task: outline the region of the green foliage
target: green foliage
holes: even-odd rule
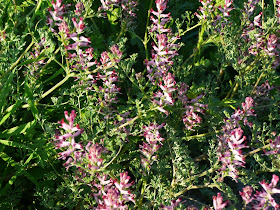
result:
[[[266,1],[264,7],[259,3],[250,17],[246,17],[243,1],[234,2],[235,9],[230,12],[231,17],[221,17],[220,23],[215,16],[223,13],[219,10],[207,11],[207,18],[200,19],[194,14],[201,5],[199,1],[182,0],[170,1],[165,13],[170,12],[171,19],[164,24],[163,29],[170,29],[166,36],[166,40],[172,40],[169,44],[177,44],[178,55],[169,59],[169,71],[174,77],[176,90],[171,91],[172,105],[163,101],[156,103],[156,94],[166,88],[162,75],[153,81],[148,78],[149,61],[155,61],[160,66],[156,56],[160,42],[157,31],[152,31],[151,8],[156,9],[156,2],[148,0],[138,1],[139,5],[134,7],[136,16],[131,24],[123,5],[117,4],[102,10],[102,1],[83,1],[64,0],[66,14],[62,14],[69,30],[68,35],[58,30],[58,23],[51,25],[48,8],[54,9],[50,0],[0,0],[0,169],[0,209],[87,209],[98,205],[95,194],[98,190],[95,184],[100,182],[97,176],[107,174],[111,181],[120,182],[120,173],[127,172],[135,184],[128,189],[135,195],[135,201],[125,203],[129,209],[158,209],[163,205],[170,206],[172,201],[181,197],[182,201],[177,208],[182,209],[192,205],[201,208],[213,206],[213,196],[222,191],[223,200],[229,200],[228,208],[233,209],[245,208],[239,193],[244,186],[248,185],[259,191],[263,188],[258,183],[263,180],[270,181],[273,174],[280,176],[279,152],[269,155],[265,155],[274,149],[270,143],[279,136],[280,124],[280,89],[279,56],[270,54],[267,50],[272,35],[276,36],[279,43],[279,26],[276,11],[275,1]],[[235,181],[228,171],[221,173],[220,140],[225,127],[247,97],[253,97],[256,116],[250,116],[247,120],[252,123],[252,128],[243,123],[244,118],[238,120],[248,145],[241,149],[245,159],[244,167],[238,167],[238,177]],[[76,143],[82,145],[82,160],[65,169],[65,162],[70,159],[61,155],[68,147],[53,146],[57,143],[57,136],[67,133],[63,127],[64,111],[70,112],[75,109],[77,115],[73,127],[82,128],[82,134],[74,138]],[[163,139],[151,158],[150,167],[144,166],[142,157],[146,157],[141,148],[147,141],[144,126],[166,124],[158,131]],[[99,158],[103,161],[96,170],[87,168],[92,163],[88,158],[89,145],[97,143],[107,149]],[[190,128],[182,120],[195,105],[203,110],[197,116],[203,121]],[[262,26],[249,30],[247,38],[243,38],[248,25],[262,10],[263,14]],[[75,38],[90,38],[89,46],[84,46],[69,47],[76,43]],[[184,104],[178,96],[184,83],[188,86],[185,96],[190,100]],[[79,24],[81,16],[86,28],[77,34],[77,28],[73,22],[73,16]],[[84,3],[80,16],[75,13],[75,5],[78,1]],[[215,7],[224,6],[224,1],[215,0]],[[111,48],[116,46],[121,53],[119,58]],[[109,76],[117,75],[109,85]],[[86,54],[89,47],[93,47],[92,54]],[[264,94],[260,91],[263,86],[268,88]],[[262,46],[257,49],[253,47],[258,44]],[[73,152],[69,156],[75,158]],[[171,39],[177,36],[181,39]],[[263,42],[259,43],[259,36]]]

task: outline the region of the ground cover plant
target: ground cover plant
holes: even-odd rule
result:
[[[280,186],[279,182],[280,156],[280,113],[279,109],[280,93],[280,1],[248,0],[241,1],[223,0],[94,0],[55,0],[1,0],[0,11],[0,209],[252,209],[280,209]]]

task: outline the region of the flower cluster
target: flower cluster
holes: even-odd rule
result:
[[[228,19],[230,16],[230,11],[234,10],[235,9],[232,4],[233,4],[233,1],[231,0],[225,0],[225,3],[223,7],[221,6],[218,7],[214,6],[214,2],[211,0],[199,0],[202,5],[202,6],[199,7],[198,12],[195,12],[195,14],[198,18],[204,22],[207,22],[214,26],[215,26],[224,27],[227,21],[227,17]],[[216,31],[220,32],[221,30],[222,29],[217,27],[216,30]],[[219,13],[218,15],[218,9],[222,14],[220,15]]]
[[[66,8],[67,8],[71,5],[66,5],[62,4],[62,0],[57,0],[57,3],[52,2],[53,10],[50,7],[48,10],[51,15],[52,16],[48,16],[48,24],[52,32],[56,35],[61,35],[58,37],[63,44],[66,50],[74,50],[77,52],[72,54],[68,52],[68,58],[72,61],[76,61],[77,63],[76,65],[72,64],[74,68],[77,68],[77,65],[81,65],[82,70],[87,68],[83,64],[88,63],[91,59],[93,49],[90,48],[85,51],[80,48],[83,47],[88,47],[91,42],[90,39],[83,36],[80,34],[84,33],[85,25],[82,14],[84,7],[82,3],[78,2],[76,5],[76,9],[75,11],[76,17],[72,17],[71,20],[73,25],[72,26],[68,24],[66,18],[62,15],[67,14]],[[72,39],[72,44],[71,42]]]
[[[48,16],[47,23],[47,25],[49,25],[52,32],[57,33],[57,30],[53,28],[57,26],[60,30],[58,31],[64,31],[68,32],[67,24],[66,23],[63,17],[63,16],[66,12],[66,7],[68,7],[71,5],[66,5],[62,4],[62,0],[57,0],[56,2],[52,1],[53,11],[51,7],[48,10],[51,16]]]
[[[121,48],[116,44],[111,46],[97,57],[98,51],[91,48],[92,40],[85,36],[86,23],[83,17],[84,7],[81,2],[76,3],[75,11],[69,13],[70,17],[66,17],[68,5],[63,5],[62,0],[58,0],[49,11],[48,24],[63,46],[57,49],[62,50],[61,65],[68,76],[77,78],[79,83],[73,86],[66,84],[65,88],[71,87],[72,95],[81,97],[81,116],[90,118],[89,122],[83,121],[91,133],[82,136],[83,141],[78,141],[79,136],[85,131],[73,122],[76,117],[75,110],[70,113],[65,111],[65,120],[59,121],[60,127],[55,136],[54,143],[56,149],[60,149],[59,158],[64,160],[66,169],[72,168],[76,183],[80,183],[84,191],[91,189],[90,196],[83,200],[91,209],[128,209],[133,202],[139,208],[176,209],[183,200],[176,195],[182,195],[191,190],[216,186],[219,190],[234,186],[221,183],[226,176],[237,182],[245,179],[239,179],[240,168],[246,166],[245,157],[260,151],[260,147],[244,156],[244,150],[249,150],[246,141],[248,135],[244,127],[257,132],[265,120],[259,119],[254,127],[249,118],[255,116],[253,107],[273,99],[270,93],[275,95],[268,81],[262,86],[255,85],[251,95],[223,121],[218,121],[220,114],[213,116],[211,111],[206,115],[214,119],[209,125],[214,128],[223,125],[216,137],[218,146],[209,141],[211,133],[203,133],[210,128],[205,124],[196,132],[201,123],[208,106],[201,102],[205,94],[201,89],[205,89],[210,93],[215,93],[215,86],[211,84],[197,84],[198,78],[191,78],[196,85],[190,88],[186,83],[178,81],[178,77],[183,75],[173,65],[181,44],[175,44],[179,39],[168,26],[173,18],[166,12],[168,0],[155,0],[155,9],[150,10],[152,24],[149,28],[149,38],[143,41],[146,49],[146,40],[153,40],[151,47],[151,58],[146,60],[147,78],[142,78],[142,71],[136,73],[132,67],[135,56],[123,62],[127,67],[125,74],[121,74],[123,65],[118,65],[124,55]],[[276,33],[266,34],[262,22],[262,14],[253,15],[254,9],[258,1],[249,0],[244,10],[247,15],[246,29],[241,31],[243,39],[240,43],[248,41],[250,45],[246,45],[250,59],[262,52],[270,56],[277,56],[279,46]],[[203,28],[210,20],[215,32],[224,29],[225,37],[221,34],[211,40],[224,42],[220,47],[224,48],[229,37],[226,24],[231,22],[230,14],[233,9],[233,0],[226,0],[224,5],[216,7],[213,0],[200,0],[202,6],[196,16],[202,20],[196,25],[204,24]],[[260,182],[263,190],[252,195],[254,189],[247,185],[240,194],[247,207],[254,209],[280,208],[274,196],[280,192],[277,186],[279,180],[278,176],[273,175],[271,183]],[[120,12],[126,17],[135,5],[133,0],[101,0],[101,10]],[[218,193],[213,196],[213,209],[218,210],[226,208],[231,202],[225,199],[235,199],[228,190],[223,190],[224,195]],[[232,87],[226,98],[246,83],[252,82],[257,76],[249,78],[245,70],[235,82],[242,85]],[[270,151],[265,155],[280,154],[280,137],[275,135],[275,140],[270,141]],[[120,97],[121,91],[120,87],[125,87],[133,82],[133,87],[127,87],[133,94]],[[152,170],[159,166],[161,170],[172,170],[162,174],[164,179],[156,179],[158,174]],[[155,167],[161,153],[162,148],[167,148],[169,154]],[[219,88],[229,87],[223,83],[233,77],[229,71],[227,76],[223,78]],[[217,166],[221,168],[207,183],[203,181],[205,176],[216,172]],[[199,139],[203,144],[198,150],[196,142],[182,140],[191,138]],[[222,95],[208,98],[213,107]],[[163,147],[166,136],[171,136],[170,144]],[[32,57],[37,59],[41,50],[36,48]],[[127,78],[131,80],[119,86],[118,81]],[[139,180],[135,189],[135,194],[131,192],[135,183],[131,179]],[[200,161],[208,154],[210,162]],[[169,196],[173,196],[171,203],[164,203]],[[235,69],[235,64],[227,61],[225,65],[231,65]],[[277,118],[270,126],[276,128]],[[94,140],[85,139],[86,136],[94,136]],[[122,167],[129,168],[127,172],[120,171]],[[194,206],[189,206],[185,209],[199,209]],[[161,135],[164,126],[168,123],[164,131],[166,135]],[[116,109],[119,99],[123,103]],[[251,141],[252,147],[260,144]],[[201,173],[209,164],[211,168]],[[268,159],[267,155],[259,157],[263,159]],[[134,118],[130,118],[134,113],[138,113]],[[203,152],[198,158],[193,156]],[[123,145],[123,138],[128,144]],[[181,184],[177,186],[178,180],[178,176]],[[150,117],[155,118],[147,123]],[[122,36],[122,30],[117,39]],[[90,10],[86,14],[93,14]],[[181,34],[188,33],[188,29]],[[184,126],[184,133],[180,130]],[[117,146],[121,145],[117,153]],[[269,74],[264,77],[271,78]],[[201,32],[201,36],[207,35]],[[194,90],[198,86],[202,88]],[[212,42],[207,39],[206,43]]]
[[[93,79],[93,84],[97,81],[102,81],[103,86],[99,86],[97,92],[101,94],[98,100],[98,104],[101,105],[101,112],[107,120],[113,113],[114,108],[111,105],[118,102],[117,98],[117,94],[120,94],[120,88],[115,84],[118,80],[118,76],[116,71],[111,69],[114,65],[115,63],[119,62],[122,56],[122,52],[119,49],[117,45],[113,45],[110,49],[111,49],[111,55],[108,54],[108,52],[104,51],[101,55],[100,61],[101,62],[97,63],[99,69],[103,71],[103,72],[98,73],[95,77],[94,75],[89,75],[89,77]]]
[[[125,173],[120,173],[120,181],[117,180],[119,179],[111,179],[113,178],[108,179],[108,175],[106,174],[97,174],[96,179],[97,177],[98,181],[94,181],[92,185],[93,185],[92,189],[93,191],[92,195],[95,199],[98,205],[97,210],[118,209],[122,209],[124,210],[128,208],[125,204],[127,202],[131,202],[129,201],[135,202],[135,195],[130,192],[129,187],[130,187],[135,183],[133,182],[128,182],[130,181],[130,177],[127,172],[123,172]]]
[[[159,85],[160,89],[154,96],[152,100],[155,104],[159,105],[159,110],[167,114],[169,113],[162,108],[166,104],[170,105],[174,105],[174,100],[172,94],[177,88],[175,87],[176,81],[175,83],[174,75],[168,72],[171,67],[173,63],[172,58],[177,55],[177,50],[179,49],[179,45],[174,43],[179,37],[174,36],[169,28],[165,28],[166,23],[170,22],[171,14],[164,14],[164,12],[167,7],[167,0],[156,0],[156,5],[157,11],[151,10],[151,19],[153,23],[150,29],[150,33],[155,36],[156,43],[152,43],[153,50],[152,51],[152,61],[145,60],[148,75],[147,76],[153,84]],[[159,97],[159,101],[155,99]]]
[[[157,125],[152,123],[148,126],[143,126],[143,134],[146,140],[147,141],[142,143],[144,144],[139,146],[141,148],[141,152],[143,156],[141,156],[141,162],[142,166],[145,170],[149,170],[149,169],[153,163],[153,162],[157,160],[157,156],[155,155],[154,155],[161,146],[163,141],[166,139],[162,138],[158,130],[164,126],[166,124]]]
[[[253,0],[244,3],[243,17],[245,21],[246,19],[243,29],[242,38],[246,41],[244,42],[250,43],[250,48],[249,46],[248,52],[252,55],[256,56],[262,53],[263,54],[270,58],[274,58],[273,62],[272,67],[275,68],[280,65],[280,53],[278,37],[275,33],[267,32],[264,28],[262,24],[262,12],[261,12],[255,16],[252,15],[254,15],[254,11],[258,1],[251,1]],[[278,2],[277,0],[277,8],[279,8],[280,4],[279,0]],[[251,16],[253,16],[253,18],[252,20]],[[267,33],[269,34],[267,37]],[[251,35],[254,34],[254,36]]]
[[[97,143],[93,144],[90,142],[89,142],[86,147],[86,158],[88,162],[88,168],[92,170],[96,170],[100,169],[103,164],[103,159],[101,157],[102,152],[103,154],[107,152],[107,149],[105,148],[101,145]]]
[[[252,96],[254,100],[255,104],[260,105],[262,105],[270,101],[271,100],[271,96],[270,91],[274,89],[276,87],[274,86],[270,86],[269,82],[267,79],[266,82],[263,84],[254,88]]]
[[[90,67],[96,63],[91,61],[93,57],[92,55],[93,49],[89,48],[83,51],[81,47],[88,47],[90,43],[91,43],[90,38],[87,38],[81,35],[84,31],[85,27],[86,27],[82,16],[81,16],[84,8],[82,3],[80,2],[77,3],[75,12],[76,16],[71,18],[73,26],[69,26],[66,19],[63,15],[67,13],[66,8],[70,6],[70,5],[65,6],[62,2],[62,0],[57,0],[57,3],[52,2],[53,10],[50,7],[48,10],[51,15],[52,16],[48,16],[48,24],[51,30],[54,34],[58,36],[58,38],[63,44],[67,53],[67,59],[71,62],[71,66],[72,70],[86,70]],[[71,50],[75,50],[75,53],[67,52]]]
[[[217,196],[213,196],[213,205],[215,210],[220,210],[224,209],[228,204],[230,202],[226,200],[223,204],[223,198],[220,192],[219,194],[218,192]]]
[[[266,155],[269,155],[280,154],[280,135],[278,135],[273,141],[271,138],[270,143],[270,151],[264,151]]]
[[[214,2],[213,4],[212,0],[208,0],[204,1],[205,0],[199,0],[199,2],[203,5],[199,7],[198,12],[193,13],[198,17],[198,19],[206,21],[208,20],[212,21],[212,17],[211,17],[213,12],[214,12],[216,8],[214,6]]]
[[[176,84],[175,77],[170,71],[171,66],[172,67],[173,63],[172,59],[177,55],[177,51],[180,46],[173,43],[180,38],[172,33],[171,29],[165,27],[168,22],[170,22],[170,13],[166,14],[163,12],[166,10],[168,1],[166,0],[157,0],[156,5],[157,11],[151,10],[151,14],[152,25],[150,29],[150,33],[154,36],[155,42],[156,43],[152,43],[152,58],[150,61],[146,60],[147,71],[148,75],[147,76],[153,84],[158,86],[159,90],[153,94],[152,102],[156,105],[159,111],[169,115],[169,112],[163,107],[166,105],[174,106],[176,98],[182,102],[181,104],[186,112],[182,119],[187,129],[193,130],[193,127],[201,123],[201,118],[196,114],[199,112],[204,113],[203,109],[208,107],[207,106],[197,102],[204,94],[200,95],[195,99],[189,99],[187,96],[187,92],[188,88],[185,83],[181,83],[179,91]]]
[[[171,18],[170,14],[165,14],[163,13],[167,7],[167,0],[156,0],[157,11],[151,10],[151,19],[153,23],[150,29],[150,33],[155,34],[156,43],[152,43],[153,50],[152,51],[152,60],[148,61],[147,59],[145,62],[147,67],[148,77],[153,83],[157,83],[159,79],[167,76],[168,72],[171,67],[173,63],[172,58],[178,55],[177,50],[179,49],[179,45],[173,43],[180,38],[179,37],[175,37],[172,33],[170,28],[165,28],[165,25],[170,22]]]
[[[109,118],[112,114],[114,109],[113,110],[112,104],[117,103],[117,95],[120,94],[120,88],[114,83],[118,82],[118,75],[116,71],[112,69],[116,63],[120,62],[122,55],[122,53],[117,45],[114,45],[110,48],[111,52],[109,53],[105,51],[101,53],[101,57],[99,61],[98,60],[92,61],[93,57],[92,52],[93,54],[93,48],[87,48],[83,53],[80,48],[78,55],[79,58],[75,65],[72,66],[73,69],[82,69],[85,76],[83,78],[83,74],[79,74],[80,83],[81,87],[83,85],[87,90],[91,90],[97,92],[99,96],[97,103],[101,108],[100,113],[104,115],[105,118]],[[98,71],[96,75],[91,72],[89,68],[95,66]],[[77,56],[75,53],[71,55],[69,52],[69,57],[74,60],[76,60]],[[102,85],[98,85],[99,83],[100,80]]]
[[[67,150],[59,153],[60,158],[64,160],[68,158],[64,165],[67,169],[71,166],[79,161],[80,161],[82,154],[83,147],[80,143],[76,143],[75,141],[75,137],[79,136],[83,131],[83,129],[79,128],[79,124],[78,123],[75,127],[74,125],[74,121],[76,117],[75,111],[73,109],[70,114],[70,116],[67,111],[64,112],[65,116],[65,118],[68,122],[69,124],[66,123],[63,119],[57,123],[61,124],[60,128],[61,128],[65,131],[63,135],[58,129],[55,135],[55,142],[54,144],[56,149],[63,148],[67,148]]]
[[[244,187],[242,192],[239,192],[246,206],[250,204],[252,209],[259,209],[257,210],[265,209],[267,210],[271,208],[269,207],[274,207],[274,209],[279,209],[280,205],[276,203],[275,199],[271,196],[275,194],[280,194],[280,189],[277,189],[276,187],[279,180],[278,176],[273,174],[272,179],[270,184],[266,183],[264,179],[260,184],[261,185],[263,189],[261,192],[258,191],[253,195],[252,196],[253,188],[249,186]]]
[[[75,13],[77,17],[73,17],[71,18],[73,25],[73,30],[68,29],[71,28],[67,23],[63,16],[66,12],[66,8],[68,6],[63,5],[61,0],[58,0],[56,3],[52,2],[53,8],[48,9],[51,15],[48,18],[48,23],[52,31],[57,35],[60,34],[59,39],[64,45],[67,54],[67,58],[70,64],[71,71],[73,72],[78,71],[76,78],[80,80],[79,85],[84,86],[88,90],[93,90],[97,92],[99,96],[97,103],[101,108],[100,113],[104,115],[105,118],[109,118],[112,114],[113,109],[112,104],[118,102],[116,95],[120,93],[120,89],[115,84],[118,80],[118,76],[115,70],[111,69],[117,63],[121,61],[122,53],[117,45],[114,45],[110,47],[111,52],[109,53],[105,51],[101,54],[100,60],[93,60],[93,53],[94,49],[88,46],[91,42],[89,38],[87,38],[80,34],[84,33],[85,25],[82,15],[84,7],[81,2],[77,2]],[[91,67],[96,67],[94,72],[98,71],[97,75],[92,74]],[[102,85],[96,85],[101,83],[97,81],[101,81]],[[58,34],[57,32],[56,25],[58,28]]]
[[[103,165],[103,160],[100,156],[108,152],[106,148],[99,144],[90,142],[85,147],[80,143],[75,143],[75,138],[83,132],[83,129],[80,129],[78,124],[74,127],[74,121],[76,117],[75,111],[73,110],[70,115],[65,110],[65,117],[68,122],[68,125],[63,119],[58,122],[62,125],[59,127],[66,131],[63,135],[58,130],[55,136],[55,140],[54,144],[56,147],[56,149],[68,147],[66,151],[59,153],[60,158],[64,160],[68,158],[64,165],[67,169],[71,166],[76,166],[76,176],[77,180],[83,183],[88,184],[92,187],[92,195],[96,200],[98,205],[97,209],[127,209],[125,203],[130,201],[134,202],[135,195],[131,193],[129,189],[135,182],[130,182],[130,177],[127,172],[120,173],[119,181],[117,178],[111,179],[113,178],[107,179],[109,174],[95,174]],[[90,177],[93,179],[90,183],[87,183],[82,179]]]
[[[243,131],[240,124],[241,122],[245,125],[252,126],[252,123],[249,123],[247,119],[248,116],[255,116],[253,108],[252,110],[253,104],[253,100],[251,97],[247,97],[242,105],[243,110],[237,109],[233,115],[229,119],[225,119],[224,122],[225,124],[222,129],[222,135],[218,135],[218,153],[219,159],[222,163],[221,172],[223,173],[228,172],[228,175],[237,181],[237,177],[238,172],[237,167],[244,166],[245,162],[245,158],[242,154],[242,149],[247,147],[244,142],[247,138],[243,135]]]
[[[187,95],[188,87],[185,83],[181,83],[177,98],[181,101],[183,108],[184,106],[185,115],[183,115],[183,122],[185,126],[188,130],[194,130],[193,127],[198,126],[201,122],[202,120],[198,113],[204,114],[204,110],[207,109],[208,106],[199,102],[199,101],[204,95],[204,93],[200,94],[200,95],[193,99],[189,98]]]
[[[225,0],[225,3],[223,9],[220,5],[218,8],[223,14],[223,18],[224,16],[225,18],[230,17],[230,11],[234,10],[236,8],[233,8],[232,3],[233,5],[233,0]]]
[[[173,63],[172,58],[177,55],[177,50],[179,49],[179,45],[173,43],[179,38],[172,35],[171,29],[165,28],[165,24],[169,22],[171,17],[170,14],[164,14],[164,12],[167,7],[168,0],[157,0],[156,5],[157,11],[151,10],[151,14],[152,26],[150,29],[150,33],[155,34],[155,38],[157,39],[156,43],[152,43],[153,48],[151,53],[153,58],[149,61],[145,60],[148,75],[147,76],[153,84],[155,84],[159,86],[161,90],[154,94],[152,102],[160,107],[157,108],[162,112],[168,115],[168,111],[162,108],[166,104],[170,105],[174,105],[174,100],[171,94],[178,88],[175,87],[176,81],[175,83],[174,75],[168,72],[171,67]],[[159,100],[156,99],[159,98]]]
[[[152,102],[157,105],[158,105],[158,110],[166,114],[167,115],[169,114],[167,110],[163,109],[163,107],[165,104],[170,105],[174,105],[174,101],[175,101],[172,96],[172,91],[173,93],[176,89],[177,91],[177,87],[175,86],[176,82],[174,79],[174,76],[170,73],[168,73],[168,75],[163,77],[164,84],[163,85],[161,80],[159,83],[159,86],[161,90],[160,90],[156,93],[153,94],[153,97]],[[159,100],[155,100],[158,98],[159,98]]]

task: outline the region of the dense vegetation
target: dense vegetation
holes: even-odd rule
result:
[[[280,158],[280,25],[280,0],[235,0],[137,0],[55,0],[0,0],[0,205],[1,209],[213,209],[280,209],[280,186],[279,182]]]

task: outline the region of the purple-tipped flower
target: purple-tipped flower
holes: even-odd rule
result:
[[[153,162],[157,160],[157,156],[154,155],[155,152],[161,147],[162,143],[165,139],[161,137],[161,136],[158,130],[164,126],[165,125],[164,123],[160,125],[152,124],[152,123],[148,126],[143,126],[143,134],[146,140],[146,142],[143,142],[143,145],[140,145],[141,152],[143,156],[141,156],[141,162],[144,169],[148,170],[151,166]]]
[[[247,119],[248,116],[255,116],[254,111],[252,108],[254,104],[252,97],[247,97],[242,105],[242,111],[238,108],[232,116],[231,114],[231,118],[224,120],[225,124],[223,127],[222,132],[223,134],[218,136],[218,152],[219,158],[222,164],[221,173],[227,173],[231,177],[237,182],[238,175],[238,171],[236,168],[240,167],[245,165],[245,158],[242,154],[242,149],[248,147],[243,142],[247,139],[243,135],[243,131],[241,128],[241,122],[245,125],[252,126],[252,123],[249,123]]]
[[[261,29],[262,25],[261,27],[261,22],[262,12],[260,12],[259,15],[255,16],[254,19],[254,25],[260,27]]]
[[[270,209],[268,208],[272,206],[276,209],[280,209],[280,205],[276,203],[275,199],[271,196],[274,194],[280,194],[280,189],[274,188],[276,187],[279,180],[279,177],[273,174],[273,176],[270,184],[266,183],[264,179],[260,184],[263,188],[264,190],[260,192],[256,192],[255,196],[255,200],[258,201],[257,207],[262,210],[265,206],[266,208],[264,209]]]
[[[185,83],[181,83],[177,98],[180,100],[184,108],[185,112],[185,114],[182,118],[185,126],[188,130],[194,130],[193,128],[197,126],[202,122],[202,118],[197,113],[204,114],[204,110],[207,109],[207,105],[198,102],[205,94],[203,93],[197,96],[196,98],[192,99],[187,96],[188,87]]]
[[[248,186],[247,186],[243,188],[243,192],[239,192],[246,205],[251,204],[252,209],[261,210],[265,209],[266,210],[271,209],[271,207],[274,207],[274,209],[279,209],[280,205],[276,203],[275,199],[271,196],[274,194],[280,194],[280,189],[277,189],[276,187],[279,180],[278,176],[273,174],[272,179],[270,184],[266,183],[264,179],[262,182],[259,182],[263,189],[261,192],[257,191],[255,195],[252,196],[252,191],[253,191],[252,187]]]
[[[165,26],[170,20],[170,14],[164,14],[164,12],[167,7],[167,0],[156,0],[157,11],[151,10],[152,16],[151,14],[152,26],[150,30],[150,33],[155,35],[156,43],[152,43],[153,50],[152,51],[152,58],[150,61],[146,60],[145,62],[147,67],[148,77],[154,84],[160,82],[156,81],[164,76],[167,76],[168,72],[171,67],[173,63],[172,58],[177,55],[177,50],[179,49],[179,45],[173,43],[180,37],[175,37],[172,33],[170,28],[165,28]]]
[[[57,0],[56,2],[52,1],[53,11],[51,7],[48,10],[51,15],[52,16],[48,16],[47,23],[47,25],[49,25],[52,32],[56,33],[56,30],[52,27],[59,26],[62,24],[66,24],[62,22],[64,21],[65,22],[63,18],[63,16],[66,12],[65,9],[70,5],[66,5],[62,4],[62,0]]]
[[[274,141],[272,140],[270,140],[270,146],[271,150],[269,151],[265,151],[265,154],[268,155],[280,154],[280,136],[277,136]]]
[[[106,152],[107,151],[106,148],[105,148],[97,143],[96,144],[88,143],[87,147],[86,145],[87,154],[87,158],[89,162],[88,164],[88,168],[91,169],[95,170],[99,169],[102,165],[103,163],[103,159],[101,158],[101,154]]]
[[[76,3],[78,4],[75,5],[76,8],[75,13],[77,16],[81,16],[81,15],[84,10],[84,6],[82,2],[80,1]]]
[[[57,131],[56,135],[55,136],[55,143],[56,149],[61,148],[67,147],[67,150],[63,152],[59,153],[60,157],[64,160],[68,157],[74,154],[74,157],[71,157],[67,160],[66,165],[68,169],[69,165],[74,159],[74,163],[75,162],[80,159],[82,154],[78,151],[83,149],[82,145],[79,143],[75,143],[75,138],[83,132],[83,129],[80,129],[78,124],[74,127],[74,122],[76,115],[74,110],[72,110],[70,115],[69,116],[67,111],[64,112],[65,116],[65,118],[68,122],[68,125],[63,119],[57,123],[61,124],[60,128],[62,128],[65,132],[61,135],[60,131]]]
[[[176,82],[173,75],[170,73],[168,73],[168,75],[163,77],[163,84],[161,80],[160,79],[159,86],[161,89],[161,91],[159,91],[155,94],[154,95],[152,101],[160,107],[159,110],[165,113],[166,114],[168,114],[169,113],[165,110],[164,110],[162,106],[166,105],[164,104],[170,105],[174,105],[174,100],[172,94],[173,92],[177,90],[176,83]],[[159,101],[156,100],[156,98],[159,98]]]
[[[223,8],[221,6],[218,8],[223,14],[223,16],[227,18],[228,17],[230,17],[230,13],[229,15],[230,11],[233,11],[231,10],[236,9],[232,7],[233,0],[225,0],[225,4]]]
[[[228,18],[230,17],[230,12],[234,9],[235,9],[232,5],[233,1],[231,0],[225,0],[225,2],[224,6],[220,6],[218,7],[214,6],[214,2],[211,0],[199,0],[199,2],[203,5],[199,7],[198,12],[195,13],[195,14],[201,21],[209,23],[214,26],[215,26],[215,31],[220,33],[221,29],[226,25],[227,19]],[[221,14],[216,14],[218,13],[218,9],[222,14],[220,15]]]
[[[279,43],[278,38],[276,34],[268,34],[268,32],[264,30],[261,19],[262,17],[262,12],[255,16],[253,21],[251,21],[251,17],[253,14],[256,4],[260,1],[253,1],[251,0],[247,2],[249,3],[244,3],[243,17],[245,24],[243,28],[243,32],[242,37],[243,37],[245,42],[250,44],[248,51],[250,54],[256,56],[262,54],[262,56],[266,55],[269,59],[273,58],[272,68],[274,68],[274,69],[280,65],[280,56]],[[279,3],[277,6],[276,4],[276,11],[278,11],[279,7]]]
[[[256,5],[259,1],[260,0],[249,0],[246,2],[245,0],[244,5],[244,10],[243,10],[247,15],[248,20],[249,18],[253,13],[255,9]]]
[[[224,202],[223,203],[223,198],[220,192],[219,194],[218,192],[217,196],[213,196],[213,205],[215,210],[221,210],[225,208],[228,204],[229,202],[227,200]]]
[[[49,12],[51,15],[53,19],[53,20],[57,21],[61,21],[63,19],[62,16],[65,12],[65,6],[66,5],[62,4],[62,0],[57,0],[56,2],[52,1],[52,5],[54,10],[52,12],[51,8],[49,8]]]
[[[118,99],[117,95],[120,94],[120,88],[114,83],[118,82],[118,75],[116,71],[111,69],[113,66],[121,60],[122,54],[122,53],[117,45],[113,45],[111,48],[111,53],[106,52],[106,51],[101,54],[100,63],[99,62],[99,67],[102,71],[94,78],[97,80],[101,80],[103,84],[103,86],[99,86],[99,90],[100,96],[98,103],[101,107],[101,113],[104,114],[106,119],[110,118],[114,111],[113,103],[114,104],[118,103]]]
[[[83,21],[83,17],[80,17],[79,22],[79,23],[76,22],[76,18],[73,17],[72,20],[73,23],[75,28],[76,28],[76,32],[78,33],[82,33],[85,27],[85,25]]]
[[[97,79],[99,79],[103,81],[103,88],[101,85],[99,88],[99,92],[101,93],[102,99],[100,96],[98,104],[99,103],[101,105],[102,109],[102,113],[104,113],[105,117],[105,118],[109,118],[112,114],[113,109],[112,104],[116,104],[118,102],[117,98],[117,94],[120,94],[120,88],[117,87],[114,83],[118,81],[118,76],[114,69],[113,71],[108,71],[107,70],[106,75],[102,75],[98,74]]]
[[[46,43],[45,37],[43,37],[39,43],[35,43],[34,47],[33,48],[33,52],[30,52],[30,55],[31,59],[38,59],[40,55],[42,55],[44,50],[48,49],[49,47]],[[45,60],[43,59],[39,59],[38,61],[34,62],[31,63],[27,65],[30,71],[29,70],[30,75],[35,77],[35,78],[39,77],[39,75],[40,67],[41,67],[45,64]]]
[[[214,11],[215,11],[216,7],[215,9],[214,4],[212,1],[213,0],[199,0],[199,1],[202,5],[202,7],[199,7],[198,12],[200,13],[195,12],[195,14],[199,19],[206,20],[209,18],[211,18],[211,15],[210,14]]]
[[[173,44],[173,42],[168,38],[166,34],[158,34],[157,37],[157,44],[153,43],[152,46],[153,46],[152,55],[152,60],[148,61],[146,59],[146,63],[148,75],[147,77],[148,77],[154,84],[157,79],[164,77],[162,76],[166,76],[173,63],[172,58],[177,55],[177,51],[179,47],[177,44]]]
[[[253,199],[252,192],[253,192],[253,188],[251,186],[247,186],[245,187],[244,187],[242,192],[239,192],[239,194],[240,194],[242,198],[245,203],[245,205],[249,204]]]
[[[79,135],[83,132],[83,129],[80,129],[78,123],[75,127],[74,124],[74,120],[76,117],[75,111],[73,110],[72,110],[70,115],[69,116],[67,111],[64,112],[65,116],[65,118],[68,122],[69,124],[66,123],[63,118],[61,121],[59,121],[57,122],[61,124],[60,128],[64,129],[66,132],[66,134],[62,135],[56,135],[56,139],[63,140],[67,139],[71,137],[71,138],[75,137]]]
[[[265,83],[259,86],[256,86],[253,91],[253,98],[256,104],[259,105],[263,105],[268,103],[272,100],[270,92],[272,90],[276,87],[274,86],[270,86],[268,79]]]
[[[72,44],[70,44],[67,46],[66,47],[67,50],[75,50],[79,53],[81,54],[82,53],[80,49],[79,48],[79,47],[84,46],[88,46],[91,42],[89,38],[86,38],[82,36],[78,37],[76,33],[72,33],[74,34],[69,35],[70,38],[76,42]]]
[[[125,203],[130,201],[135,202],[135,195],[130,192],[129,187],[130,187],[135,183],[133,182],[129,183],[130,178],[127,174],[127,172],[120,174],[120,183],[117,179],[113,180],[111,179],[107,180],[108,175],[99,175],[98,173],[97,177],[99,181],[95,183],[94,181],[93,186],[98,189],[94,189],[92,190],[96,193],[92,193],[92,194],[95,198],[99,206],[95,209],[105,210],[114,209],[122,209],[124,210],[128,208],[125,204]]]
[[[127,201],[131,201],[135,202],[134,196],[135,195],[130,192],[129,188],[134,185],[134,181],[130,182],[129,182],[131,178],[132,177],[128,176],[128,172],[123,172],[125,173],[120,173],[120,180],[119,182],[116,178],[114,181],[114,184],[119,191],[122,195],[123,199]]]

